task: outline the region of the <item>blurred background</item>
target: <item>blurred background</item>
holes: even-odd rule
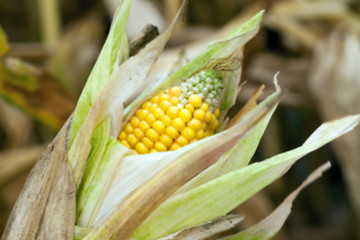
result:
[[[184,48],[187,58],[191,59],[205,49],[208,42],[223,37],[260,10],[266,9],[261,30],[245,48],[242,79],[245,84],[238,99],[240,107],[261,84],[265,84],[264,97],[275,90],[272,83],[274,74],[279,71],[279,83],[286,93],[267,129],[253,160],[258,161],[301,145],[311,133],[323,122],[350,114],[360,113],[360,0],[189,0],[186,21],[177,28],[164,53],[154,68],[153,75],[159,74]],[[118,0],[13,0],[0,2],[0,24],[6,35],[0,33],[0,233],[2,233],[8,217],[29,172],[44,148],[53,138],[74,109],[81,90],[103,44]],[[295,201],[291,214],[282,231],[275,238],[279,240],[322,239],[360,239],[360,127],[352,132],[302,159],[283,177],[242,205],[237,211],[245,214],[246,218],[239,228],[250,226],[266,216],[318,166],[326,161],[330,161],[333,167],[319,180],[303,191]],[[133,0],[127,31],[131,42],[148,23],[156,25],[162,32],[173,18],[181,4],[180,0]]]

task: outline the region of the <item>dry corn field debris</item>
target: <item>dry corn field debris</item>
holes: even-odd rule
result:
[[[360,237],[357,226],[360,220],[359,171],[358,151],[359,147],[358,128],[352,130],[358,123],[358,59],[360,55],[360,6],[358,1],[206,1],[157,1],[122,0],[117,8],[117,1],[94,1],[88,3],[40,1],[32,8],[11,0],[0,4],[0,228],[4,239],[72,239],[279,239],[356,239]],[[300,164],[292,165],[302,157],[345,133],[344,137],[306,157]],[[321,176],[330,166],[328,159],[333,167],[321,179],[299,195],[300,191]],[[186,11],[182,27],[177,24]],[[153,25],[147,23],[158,25],[161,35]],[[106,18],[113,21],[106,26]]]

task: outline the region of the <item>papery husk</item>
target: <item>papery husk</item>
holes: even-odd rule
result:
[[[75,203],[76,187],[74,182],[72,169],[67,161],[67,151],[68,136],[71,120],[70,118],[53,142],[49,145],[32,170],[24,187],[13,209],[2,237],[3,240],[8,239],[72,239],[74,234],[75,214]]]
[[[315,52],[315,56],[310,75],[310,87],[320,109],[321,114],[325,120],[332,119],[341,116],[360,112],[360,98],[359,94],[360,88],[360,76],[359,72],[360,52],[360,41],[359,32],[343,29],[338,29],[332,33],[328,39],[325,39],[318,44]],[[339,139],[333,143],[336,153],[347,183],[347,190],[358,222],[360,225],[360,162],[359,158],[360,154],[360,129],[355,129],[354,131]]]

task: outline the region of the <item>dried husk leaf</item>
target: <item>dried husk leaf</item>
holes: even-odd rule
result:
[[[75,222],[75,197],[76,189],[73,177],[73,173],[69,164],[66,160],[67,152],[66,154],[68,136],[71,120],[70,118],[58,135],[42,155],[31,172],[25,185],[14,207],[4,232],[2,239],[72,239]]]
[[[18,59],[12,58],[6,58],[4,61],[0,62],[0,96],[3,98],[9,103],[16,106],[29,115],[50,127],[56,130],[59,130],[74,109],[76,100],[74,96],[65,91],[65,90],[51,75],[44,71],[28,64]]]
[[[360,79],[358,62],[360,61],[360,32],[354,32],[353,30],[339,29],[331,34],[329,38],[325,39],[318,44],[315,53],[314,61],[310,76],[310,89],[320,109],[321,114],[325,120],[336,118],[343,115],[352,114],[360,112],[360,108],[359,104],[360,98],[359,94],[360,88]],[[359,137],[360,133],[360,129],[356,129],[340,139],[335,141],[333,145],[338,156],[347,184],[347,188],[358,221],[360,224],[360,163],[359,159],[360,151],[360,141]]]

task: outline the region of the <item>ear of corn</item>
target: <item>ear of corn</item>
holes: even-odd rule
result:
[[[121,131],[118,138],[121,143],[128,148],[133,149],[140,154],[176,150],[181,147],[193,142],[212,135],[218,126],[219,122],[218,118],[220,114],[219,106],[221,99],[223,87],[221,77],[217,75],[215,71],[201,71],[201,72],[186,80],[179,86],[173,87],[159,93],[144,103],[135,113]]]
[[[174,21],[168,29],[135,56],[124,62],[121,66],[117,66],[114,52],[118,53],[125,41],[126,35],[121,36],[119,42],[111,42],[119,32],[112,28],[109,46],[105,44],[105,55],[101,57],[83,93],[75,114],[70,141],[69,162],[88,157],[85,170],[76,172],[82,179],[77,194],[77,223],[87,239],[127,239],[131,237],[137,239],[153,239],[175,231],[180,228],[193,225],[227,213],[241,202],[282,174],[301,155],[324,143],[319,142],[305,146],[297,152],[271,159],[262,164],[243,167],[247,163],[260,139],[263,129],[279,99],[280,91],[260,105],[247,113],[246,117],[236,122],[230,129],[214,134],[227,111],[234,103],[239,83],[240,67],[233,70],[216,71],[215,65],[231,63],[240,59],[243,45],[256,34],[259,28],[262,11],[228,37],[209,46],[207,51],[166,79],[149,83],[147,88],[143,91],[147,75],[153,63],[162,50],[174,27]],[[222,154],[229,156],[214,167],[215,171],[204,172],[205,179],[211,175],[220,176],[209,182],[200,180],[171,198],[172,193],[218,160]],[[246,153],[242,164],[236,164],[236,168],[244,167],[235,171],[227,167],[241,155],[232,148],[246,136],[252,150]],[[127,18],[129,0],[125,0],[121,3]],[[261,120],[265,120],[254,135],[250,133]],[[113,131],[113,124],[124,125],[120,132]],[[136,154],[127,147],[139,153],[148,153],[158,151],[168,151],[144,155]],[[208,77],[212,80],[211,90],[205,85]],[[113,26],[124,26],[124,23],[116,22]],[[216,209],[210,204],[216,202]],[[104,75],[100,74],[105,67]],[[202,129],[204,134],[198,133]],[[204,209],[203,204],[209,207]]]

